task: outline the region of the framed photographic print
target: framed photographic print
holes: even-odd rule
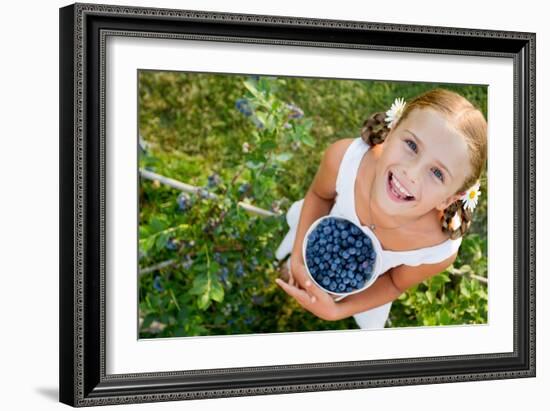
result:
[[[85,4],[60,8],[60,401],[73,406],[84,406],[530,377],[535,377],[535,33],[487,30]]]

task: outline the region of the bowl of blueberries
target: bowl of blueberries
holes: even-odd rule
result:
[[[305,262],[306,270],[310,277],[319,287],[339,300],[349,295],[357,293],[369,287],[376,279],[376,275],[379,264],[377,246],[368,233],[351,221],[345,218],[328,215],[320,218],[311,225],[306,233],[303,243],[303,254]]]

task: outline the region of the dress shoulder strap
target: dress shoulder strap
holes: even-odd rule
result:
[[[336,191],[339,195],[354,187],[353,186],[358,167],[363,156],[370,146],[366,143],[365,143],[361,137],[356,137],[348,147],[345,152],[339,167],[338,174],[336,181]]]

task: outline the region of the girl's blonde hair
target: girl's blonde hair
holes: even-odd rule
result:
[[[403,112],[398,121],[393,127],[395,129],[413,110],[428,108],[441,113],[446,116],[451,125],[463,136],[468,147],[469,157],[472,172],[466,178],[456,193],[463,193],[478,181],[486,164],[487,156],[487,123],[481,111],[465,98],[457,93],[447,90],[438,88],[427,92],[415,98],[411,102],[407,103]],[[448,233],[453,240],[464,235],[469,228],[472,220],[472,212],[463,206],[462,200],[458,200],[448,206],[444,211],[441,219],[442,231]],[[391,130],[386,125],[384,112],[373,113],[365,122],[361,130],[361,138],[371,146],[382,143]],[[462,224],[453,230],[449,225],[456,212],[461,218]]]

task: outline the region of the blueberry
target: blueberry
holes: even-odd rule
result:
[[[191,207],[191,202],[190,197],[187,193],[183,192],[181,192],[178,196],[176,202],[177,200],[178,207],[180,211],[185,211]]]
[[[359,228],[355,226],[352,226],[350,232],[354,235],[358,235],[360,232]]]
[[[210,197],[210,195],[209,191],[203,188],[199,188],[196,192],[199,197],[200,198],[205,199]]]
[[[235,272],[238,277],[240,277],[244,276],[244,268],[241,262],[239,261],[238,261],[235,266]]]
[[[174,241],[174,239],[170,238],[165,245],[167,249],[172,251],[176,250],[178,246],[177,242]]]
[[[161,283],[161,278],[160,276],[156,276],[154,279],[153,283],[153,287],[158,291],[160,292],[164,291],[164,289]]]
[[[363,247],[363,242],[361,240],[357,240],[354,245],[355,245],[356,248],[361,249],[362,245]]]
[[[360,274],[356,274],[355,276],[355,280],[358,282],[363,280],[363,276]]]
[[[186,262],[185,260],[182,264],[182,267],[187,270],[188,269],[192,266],[193,262],[192,258],[188,255],[186,257]]]
[[[210,188],[218,185],[221,183],[221,179],[219,175],[216,173],[211,174],[213,175],[208,176],[207,180],[208,180],[207,186]]]
[[[228,277],[229,271],[227,267],[223,267],[221,270],[221,273],[219,277],[223,282],[227,283],[228,281]]]
[[[352,287],[356,287],[357,283],[357,282],[355,279],[351,279],[350,282],[350,286]]]
[[[342,254],[342,256],[344,259],[348,259],[350,256],[350,254],[346,251],[345,250]]]
[[[248,116],[252,115],[253,111],[251,106],[248,100],[244,98],[241,98],[237,100],[235,104],[237,109],[243,114],[248,117]]]
[[[330,278],[328,277],[324,277],[322,281],[323,286],[325,286],[325,287],[329,285],[330,283]]]
[[[359,289],[363,288],[364,284],[364,281],[358,281],[356,287],[358,289]]]
[[[357,251],[355,248],[351,247],[348,251],[348,252],[350,255],[354,255],[358,252]]]
[[[346,288],[345,284],[342,283],[338,285],[338,290],[340,291],[344,291]]]
[[[348,293],[353,291],[353,288],[349,286],[348,286],[345,291]]]
[[[249,187],[250,189],[250,184],[248,183],[244,183],[240,185],[238,189],[238,193],[242,195],[243,194],[248,191]]]
[[[312,260],[316,263],[314,264],[319,264],[321,261],[319,257],[316,257]]]
[[[327,226],[323,228],[323,234],[328,235],[332,232],[332,231],[331,227]]]
[[[348,277],[344,277],[342,280],[343,285],[344,284],[348,284],[350,283],[350,279]]]
[[[350,234],[346,231],[342,231],[341,233],[341,237],[342,239],[346,239],[349,235]]]

